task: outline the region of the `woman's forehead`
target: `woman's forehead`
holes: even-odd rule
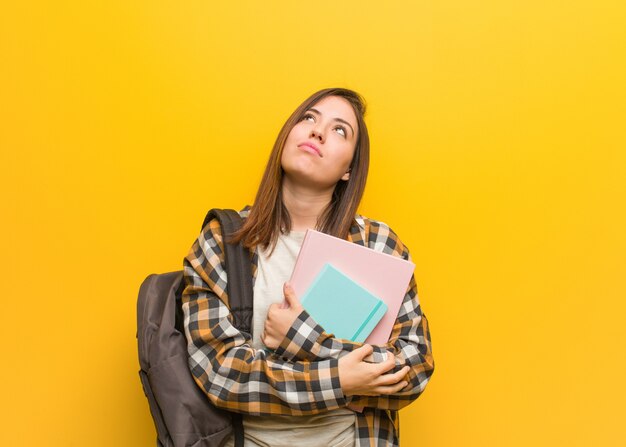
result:
[[[336,96],[327,96],[312,105],[309,109],[326,116],[330,118],[341,118],[349,122],[354,126],[358,123],[356,117],[353,107],[346,99]]]

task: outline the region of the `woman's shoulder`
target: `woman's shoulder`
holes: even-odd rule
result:
[[[239,211],[240,216],[244,219],[246,219],[250,213],[251,205],[245,205],[244,208]]]
[[[222,229],[219,220],[214,217],[207,222],[206,222],[194,244],[194,249],[199,253],[210,256],[215,255],[222,256],[223,250],[224,251]],[[245,220],[248,216],[250,211],[251,206],[248,205],[236,212]]]
[[[351,231],[351,236],[353,241],[360,239],[363,243],[361,244],[377,251],[390,254],[408,259],[409,255],[407,247],[402,242],[396,232],[386,223],[380,220],[375,219],[359,214],[355,216],[356,225]]]
[[[218,219],[214,217],[214,218],[207,222],[204,227],[202,233],[212,238],[218,237],[221,242],[221,226]],[[245,206],[237,212],[244,221],[249,215],[251,207],[249,204]]]

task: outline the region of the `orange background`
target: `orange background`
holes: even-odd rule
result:
[[[252,200],[273,141],[288,115],[309,93],[328,86],[344,86],[361,92],[368,101],[373,164],[361,213],[388,223],[411,249],[422,304],[431,324],[436,371],[422,398],[401,412],[403,446],[626,445],[622,411],[625,399],[625,235],[626,7],[622,1],[522,2],[442,2],[238,2],[234,4],[195,1],[15,2],[2,6],[0,14],[0,190],[3,213],[1,236],[3,301],[0,325],[4,361],[0,373],[1,419],[0,446],[154,446],[154,430],[137,375],[135,303],[139,284],[148,273],[179,269],[209,207],[241,207]]]

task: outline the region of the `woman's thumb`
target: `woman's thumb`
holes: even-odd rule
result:
[[[373,348],[372,346],[368,344],[365,344],[354,351],[359,354],[358,357],[361,362],[373,352]]]
[[[296,308],[301,307],[301,305],[295,294],[295,292],[291,286],[288,282],[284,283],[283,291],[285,299],[289,307]]]

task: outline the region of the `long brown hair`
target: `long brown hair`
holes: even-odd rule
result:
[[[343,239],[347,238],[365,188],[369,165],[369,137],[364,118],[366,107],[365,101],[359,94],[351,90],[342,88],[327,88],[314,93],[301,104],[297,108],[286,121],[279,133],[272,150],[253,205],[245,222],[241,229],[232,235],[230,242],[240,242],[249,249],[259,244],[266,250],[271,244],[273,250],[280,233],[288,233],[291,229],[291,219],[282,197],[282,183],[284,172],[281,165],[282,152],[287,138],[291,130],[303,117],[306,111],[325,97],[332,96],[341,97],[349,102],[355,113],[358,125],[358,136],[352,161],[350,165],[350,176],[348,181],[339,181],[334,189],[331,201],[318,218],[317,230]]]

